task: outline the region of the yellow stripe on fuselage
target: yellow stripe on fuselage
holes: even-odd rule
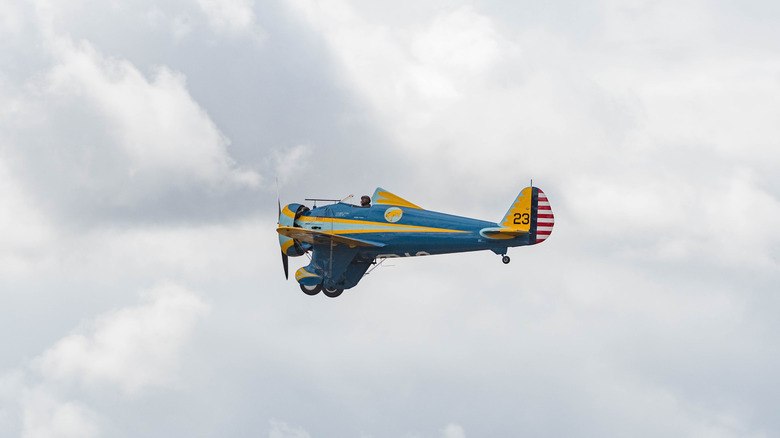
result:
[[[337,230],[333,231],[331,230],[319,231],[321,232],[331,234],[366,234],[370,233],[403,232],[435,233],[469,233],[469,231],[428,228],[407,228],[403,229],[395,229],[373,230],[362,229],[346,230]]]
[[[324,230],[319,232],[325,232],[331,234],[377,233],[388,232],[421,232],[444,233],[468,233],[469,231],[438,228],[399,224],[350,219],[346,219],[323,217],[309,217],[301,216],[297,221],[340,224],[363,225],[370,225],[383,227],[383,229],[370,229],[360,228],[341,230]]]

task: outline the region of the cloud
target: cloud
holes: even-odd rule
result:
[[[144,397],[147,390],[169,388],[176,383],[179,374],[182,350],[188,342],[197,322],[209,312],[209,304],[186,288],[170,283],[164,283],[142,292],[142,304],[104,313],[83,324],[76,332],[61,339],[23,367],[0,374],[0,388],[4,407],[0,412],[0,431],[11,435],[20,430],[19,436],[26,438],[61,437],[96,437],[111,418],[101,414],[103,406],[90,404],[79,400],[90,400],[89,394],[97,392],[118,393],[123,396]]]
[[[180,41],[190,34],[193,28],[192,19],[187,15],[183,14],[179,14],[174,17],[171,21],[170,26],[172,35],[176,41]]]
[[[3,35],[7,38],[18,35],[24,27],[25,23],[24,15],[20,6],[19,3],[12,0],[1,0],[0,3],[3,13],[0,17],[0,35]]]
[[[381,129],[415,170],[425,174],[426,187],[444,193],[484,193],[488,186],[518,184],[519,174],[525,182],[533,175],[544,176],[563,166],[559,160],[565,156],[571,161],[590,162],[596,159],[592,152],[610,138],[606,128],[617,131],[610,117],[625,118],[619,104],[615,106],[598,86],[583,78],[564,63],[571,57],[566,41],[558,35],[543,30],[523,29],[514,35],[499,27],[495,19],[469,6],[439,10],[422,20],[423,25],[390,26],[374,23],[356,13],[347,2],[335,0],[325,3],[300,0],[292,3],[309,25],[322,36],[347,78],[346,85],[368,103],[378,117]],[[445,175],[454,172],[463,177],[451,182]],[[593,120],[591,114],[606,113],[606,120]],[[579,147],[570,147],[575,137]]]
[[[311,438],[310,434],[302,428],[291,426],[282,421],[276,420],[270,420],[270,426],[268,436],[270,438]]]
[[[109,282],[121,278],[133,283],[139,280],[154,281],[162,277],[183,278],[197,282],[206,281],[213,276],[213,271],[217,265],[220,272],[235,279],[241,278],[257,280],[257,266],[263,264],[263,254],[278,252],[278,243],[273,232],[275,221],[269,218],[267,222],[250,221],[185,227],[177,226],[138,226],[128,230],[120,227],[103,228],[86,233],[77,238],[67,239],[57,243],[58,251],[52,255],[57,258],[57,263],[42,270],[53,275],[63,275],[70,278],[90,277],[96,280]],[[276,212],[275,204],[269,204],[268,211]],[[278,261],[274,257],[272,266],[277,267]]]
[[[0,144],[0,195],[3,205],[0,209],[0,277],[17,277],[32,273],[36,261],[45,255],[47,245],[51,244],[54,234],[51,225],[39,208],[34,198],[30,196],[9,169],[2,154],[3,148]]]
[[[187,341],[196,323],[208,310],[208,306],[203,300],[182,287],[170,283],[160,285],[143,293],[145,304],[103,314],[88,324],[81,331],[63,338],[39,357],[38,364],[41,373],[48,379],[79,382],[87,386],[102,385],[113,385],[130,394],[157,387],[166,387],[175,381],[180,351]]]
[[[4,169],[8,168],[21,188],[33,198],[49,199],[39,205],[44,213],[56,219],[82,223],[146,211],[161,211],[157,204],[204,205],[200,196],[223,201],[238,192],[255,190],[261,186],[262,176],[250,166],[239,165],[229,152],[231,142],[191,93],[184,74],[166,65],[151,61],[135,63],[127,57],[104,54],[105,44],[95,44],[85,37],[99,36],[106,30],[100,20],[90,19],[91,14],[124,15],[128,21],[148,19],[153,22],[166,19],[166,5],[145,10],[145,6],[101,5],[96,12],[80,2],[62,3],[40,1],[31,6],[15,8],[14,18],[20,43],[0,45],[4,55],[17,61],[0,71],[0,144]],[[67,22],[83,23],[76,37],[69,31]],[[126,41],[121,28],[112,33],[123,35],[112,41],[121,47]],[[151,33],[155,28],[154,24],[145,23]]]
[[[321,33],[349,78],[349,84],[370,101],[376,111],[398,123],[403,122],[415,127],[429,119],[434,112],[463,99],[469,90],[483,85],[493,67],[499,64],[506,49],[506,43],[494,29],[491,19],[476,12],[471,7],[462,7],[436,15],[427,26],[414,28],[396,28],[372,25],[359,16],[348,3],[338,0],[323,2],[297,0],[291,3],[302,17],[306,18],[311,26]]]
[[[454,6],[449,10],[440,9],[412,25],[389,25],[346,1],[315,2],[300,0],[291,3],[311,27],[321,34],[349,80],[347,85],[370,103],[400,147],[412,149],[419,159],[435,151],[434,159],[449,159],[460,169],[483,169],[503,165],[489,159],[499,154],[519,162],[534,160],[535,169],[553,170],[575,162],[596,165],[626,159],[620,149],[657,148],[682,141],[704,143],[716,150],[734,152],[737,143],[754,153],[777,160],[776,148],[767,147],[765,134],[776,128],[766,119],[777,112],[778,81],[775,74],[779,60],[772,52],[753,57],[727,45],[714,53],[705,42],[724,37],[714,14],[707,4],[695,1],[680,4],[666,2],[604,3],[595,8],[605,19],[585,40],[556,28],[529,25],[510,28],[500,18],[468,6]],[[674,30],[659,34],[660,22]],[[565,149],[567,156],[555,156]]]
[[[275,150],[270,154],[272,162],[270,164],[273,168],[278,178],[281,183],[286,183],[303,174],[308,170],[310,164],[308,159],[312,151],[312,147],[308,145],[299,145],[283,150]]]
[[[147,80],[130,62],[102,57],[89,43],[73,45],[66,41],[57,44],[59,61],[48,75],[48,91],[58,98],[83,100],[94,107],[108,124],[107,128],[128,160],[127,177],[146,176],[157,179],[172,179],[178,186],[194,180],[214,185],[225,184],[243,185],[253,187],[259,184],[259,175],[252,171],[236,169],[235,164],[226,151],[229,141],[188,93],[184,76],[163,67],[158,68],[152,80]]]
[[[566,198],[561,200],[567,204],[579,226],[590,229],[592,234],[624,256],[646,261],[711,263],[726,268],[772,268],[778,265],[777,245],[780,240],[780,233],[768,224],[780,219],[780,202],[757,183],[755,173],[743,167],[728,170],[726,174],[716,171],[706,174],[707,185],[693,184],[689,175],[660,172],[655,176],[620,173],[577,179],[566,189]]]
[[[215,32],[233,35],[244,33],[253,34],[258,42],[262,41],[261,35],[256,33],[256,18],[253,10],[254,0],[197,0],[198,5],[206,16],[209,24]]]
[[[26,391],[23,402],[23,426],[20,438],[90,438],[100,436],[99,415],[83,404],[78,402],[63,402],[58,400],[41,388]]]
[[[462,427],[456,424],[450,422],[442,431],[442,438],[465,438],[466,436],[465,432]]]

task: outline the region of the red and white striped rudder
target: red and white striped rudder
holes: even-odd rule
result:
[[[535,218],[535,241],[531,244],[539,243],[547,239],[551,234],[554,224],[554,217],[548,198],[541,189],[535,188],[533,203],[532,206]]]

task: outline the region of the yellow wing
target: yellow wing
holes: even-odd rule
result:
[[[382,247],[386,244],[366,240],[350,238],[338,235],[331,232],[325,232],[315,231],[297,227],[280,227],[276,229],[278,233],[296,240],[316,245],[328,245],[332,243],[337,244],[343,244],[352,247],[358,246],[373,247]]]

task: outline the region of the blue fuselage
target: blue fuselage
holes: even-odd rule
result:
[[[371,260],[375,258],[429,255],[484,250],[491,250],[498,254],[506,254],[507,248],[530,244],[530,235],[499,239],[487,237],[479,233],[482,229],[499,227],[496,223],[414,208],[379,205],[368,207],[360,207],[344,203],[337,203],[307,211],[295,220],[295,225],[310,230],[336,234],[345,237],[367,241],[382,246],[361,246],[358,253],[360,259]]]

